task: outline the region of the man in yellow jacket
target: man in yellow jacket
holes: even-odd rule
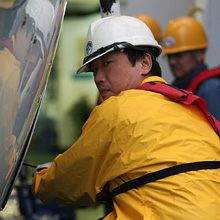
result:
[[[104,101],[101,105],[95,107],[83,128],[82,133],[77,142],[65,152],[54,159],[50,165],[46,164],[38,167],[33,180],[33,192],[44,202],[50,202],[61,203],[73,206],[89,206],[97,201],[97,197],[107,184],[110,192],[130,181],[148,174],[157,178],[145,184],[114,194],[113,199],[114,210],[104,220],[137,220],[141,219],[158,220],[164,219],[193,220],[207,220],[220,219],[220,172],[219,168],[220,152],[220,140],[217,134],[219,127],[209,123],[208,116],[195,104],[182,104],[178,102],[186,99],[181,95],[178,101],[157,92],[141,90],[143,85],[167,85],[161,77],[160,67],[156,59],[161,52],[161,48],[155,40],[149,28],[141,20],[128,16],[103,18],[91,24],[88,32],[84,63],[77,73],[88,71],[93,72],[96,85]],[[177,168],[174,173],[166,172],[164,177],[160,177],[160,171],[169,168]],[[180,166],[189,165],[189,170],[179,171]],[[204,167],[193,168],[191,164],[199,164],[205,163]],[[215,164],[219,164],[210,167],[206,164]],[[216,121],[211,116],[211,122]]]

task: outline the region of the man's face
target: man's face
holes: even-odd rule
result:
[[[176,78],[180,78],[184,77],[188,75],[196,68],[197,64],[196,58],[195,58],[194,54],[190,51],[185,51],[187,52],[183,52],[172,54],[168,54],[168,59],[169,65],[171,69],[172,72]]]
[[[102,98],[105,100],[112,96],[116,96],[122,91],[130,89],[136,89],[141,83],[143,79],[141,61],[137,61],[136,65],[132,66],[127,57],[124,53],[118,51],[114,51],[107,54],[99,58],[92,62],[91,69],[94,76],[94,80]]]

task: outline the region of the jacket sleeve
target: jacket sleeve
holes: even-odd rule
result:
[[[50,203],[60,203],[75,206],[86,206],[90,205],[96,201],[96,194],[100,192],[104,186],[111,178],[115,178],[118,174],[117,173],[111,174],[111,163],[115,160],[117,161],[120,154],[116,151],[109,150],[112,143],[112,133],[114,129],[110,124],[115,122],[110,115],[108,118],[107,116],[101,117],[99,109],[103,107],[99,106],[94,109],[85,125],[83,127],[81,136],[75,144],[62,154],[55,158],[50,168],[37,172],[33,179],[32,190],[43,202]],[[105,121],[107,117],[109,121]]]

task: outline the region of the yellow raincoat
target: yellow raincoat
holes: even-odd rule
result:
[[[18,109],[19,101],[19,97],[17,94],[17,92],[20,80],[20,63],[15,57],[11,51],[6,47],[0,50],[0,110],[0,120],[1,124],[0,129],[0,153],[1,159],[0,163],[1,171],[0,176],[0,180],[3,181],[7,180],[10,174],[15,163],[16,157],[16,151],[15,149],[16,137],[12,134],[15,121],[16,114]],[[0,189],[1,192],[1,186]]]
[[[111,97],[95,108],[83,128],[81,136],[73,146],[54,160],[50,168],[37,172],[33,180],[33,192],[44,202],[51,202],[62,203],[75,206],[88,206],[96,201],[96,194],[100,192],[108,181],[111,190],[130,180],[162,169],[180,164],[201,161],[220,161],[220,140],[204,115],[197,106],[184,106],[158,93],[134,89],[122,92],[116,97]],[[113,202],[115,210],[107,216],[104,220],[163,220],[173,219],[184,220],[215,220],[220,219],[220,169],[206,170],[192,171],[165,178],[142,186],[116,196]],[[148,77],[144,82],[165,82],[161,77]]]

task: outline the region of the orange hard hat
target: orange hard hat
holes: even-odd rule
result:
[[[163,53],[168,54],[177,53],[190,50],[202,49],[207,47],[208,43],[206,35],[204,29],[200,23],[195,19],[191,17],[181,17],[170,21],[163,33],[162,39]]]
[[[135,16],[137,18],[143,22],[149,27],[158,43],[161,41],[162,30],[160,25],[155,19],[148,15],[143,14],[139,14]]]

